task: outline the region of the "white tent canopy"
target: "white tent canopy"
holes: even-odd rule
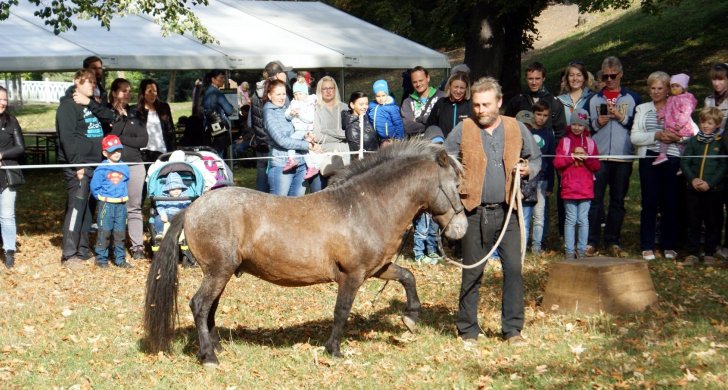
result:
[[[102,58],[108,69],[140,70],[227,69],[262,69],[269,60],[278,59],[288,66],[300,68],[381,68],[401,69],[420,65],[431,68],[449,68],[447,57],[442,54],[377,27],[327,5],[317,2],[246,1],[238,0],[210,0],[208,6],[192,6],[193,11],[219,43],[204,45],[187,35],[172,35],[162,38],[160,27],[145,15],[116,16],[112,21],[110,32],[101,26],[98,21],[73,19],[78,29],[55,36],[43,20],[32,15],[36,7],[24,0],[12,8],[10,17],[0,23],[0,33],[4,42],[0,55],[0,71],[41,71],[76,70],[85,56],[96,55]]]

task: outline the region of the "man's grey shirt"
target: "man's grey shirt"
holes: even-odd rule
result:
[[[481,202],[488,204],[505,202],[505,187],[506,169],[503,162],[504,144],[504,125],[502,119],[500,123],[491,134],[481,128],[481,136],[487,163],[481,198]],[[530,172],[539,173],[541,166],[541,152],[529,130],[522,123],[518,122],[523,142],[520,156],[529,161]],[[449,154],[456,156],[461,160],[460,150],[463,122],[459,122],[450,133],[445,142],[445,146]],[[514,167],[507,167],[508,172]]]

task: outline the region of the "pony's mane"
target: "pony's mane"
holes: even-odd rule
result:
[[[445,148],[441,145],[422,140],[409,140],[395,142],[373,154],[367,155],[364,159],[352,161],[350,165],[339,171],[333,176],[327,188],[335,188],[340,186],[349,181],[352,177],[357,176],[366,172],[370,172],[376,168],[386,164],[400,164],[405,160],[425,160],[436,161],[438,154]],[[451,158],[452,163],[459,172],[461,169],[457,160]]]

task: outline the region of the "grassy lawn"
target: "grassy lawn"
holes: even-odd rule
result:
[[[329,333],[336,294],[334,284],[292,289],[278,287],[246,275],[231,281],[221,301],[217,319],[225,351],[219,355],[222,364],[216,372],[205,372],[194,358],[198,347],[192,316],[186,304],[199,286],[201,274],[198,269],[182,269],[179,288],[180,316],[172,354],[149,356],[140,351],[142,302],[148,263],[138,261],[132,270],[86,268],[73,273],[60,266],[60,226],[65,198],[61,175],[54,171],[27,172],[28,182],[19,192],[17,209],[20,243],[16,269],[0,272],[0,357],[0,388],[246,388],[375,388],[383,386],[394,388],[544,388],[671,387],[720,388],[728,379],[728,268],[683,268],[662,259],[648,264],[659,298],[659,304],[643,313],[624,315],[558,314],[540,305],[551,263],[561,260],[555,251],[542,258],[527,257],[525,271],[527,348],[510,347],[499,340],[501,273],[497,265],[486,268],[480,308],[480,322],[487,337],[467,350],[455,338],[454,320],[461,272],[453,266],[413,266],[424,308],[418,333],[408,334],[398,318],[404,307],[403,288],[391,283],[375,302],[375,295],[384,283],[375,279],[364,284],[357,298],[342,347],[344,359],[331,358],[322,350]],[[633,256],[637,255],[639,188],[634,174],[624,237]],[[236,184],[253,186],[254,169],[236,169]],[[411,257],[409,249],[397,262],[407,263]]]
[[[679,6],[666,8],[659,16],[650,16],[640,11],[638,7],[622,16],[588,31],[583,31],[530,55],[531,60],[542,62],[548,70],[547,85],[551,91],[557,91],[560,72],[572,60],[582,60],[593,73],[600,68],[601,62],[607,55],[615,55],[622,61],[624,68],[623,84],[647,96],[646,80],[651,72],[660,70],[673,74],[684,72],[691,76],[690,90],[702,103],[702,98],[712,92],[708,72],[713,62],[725,62],[728,57],[728,47],[725,43],[723,24],[728,16],[728,8],[725,3],[699,0],[683,0]]]

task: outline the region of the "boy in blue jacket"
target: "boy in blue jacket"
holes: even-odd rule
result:
[[[126,262],[125,255],[126,224],[127,214],[126,203],[128,199],[128,183],[130,174],[129,167],[121,162],[121,151],[123,147],[118,136],[114,135],[108,135],[102,139],[103,154],[106,159],[103,165],[98,166],[94,171],[90,186],[92,196],[98,200],[97,213],[98,235],[95,249],[97,266],[103,268],[108,267],[110,241],[113,234],[114,261],[115,265],[122,268],[131,268],[130,264]]]
[[[385,146],[395,140],[399,140],[404,139],[404,129],[399,107],[395,104],[394,100],[389,94],[388,85],[385,80],[377,80],[373,85],[373,90],[375,97],[374,101],[370,102],[367,115],[378,136],[381,146]]]

